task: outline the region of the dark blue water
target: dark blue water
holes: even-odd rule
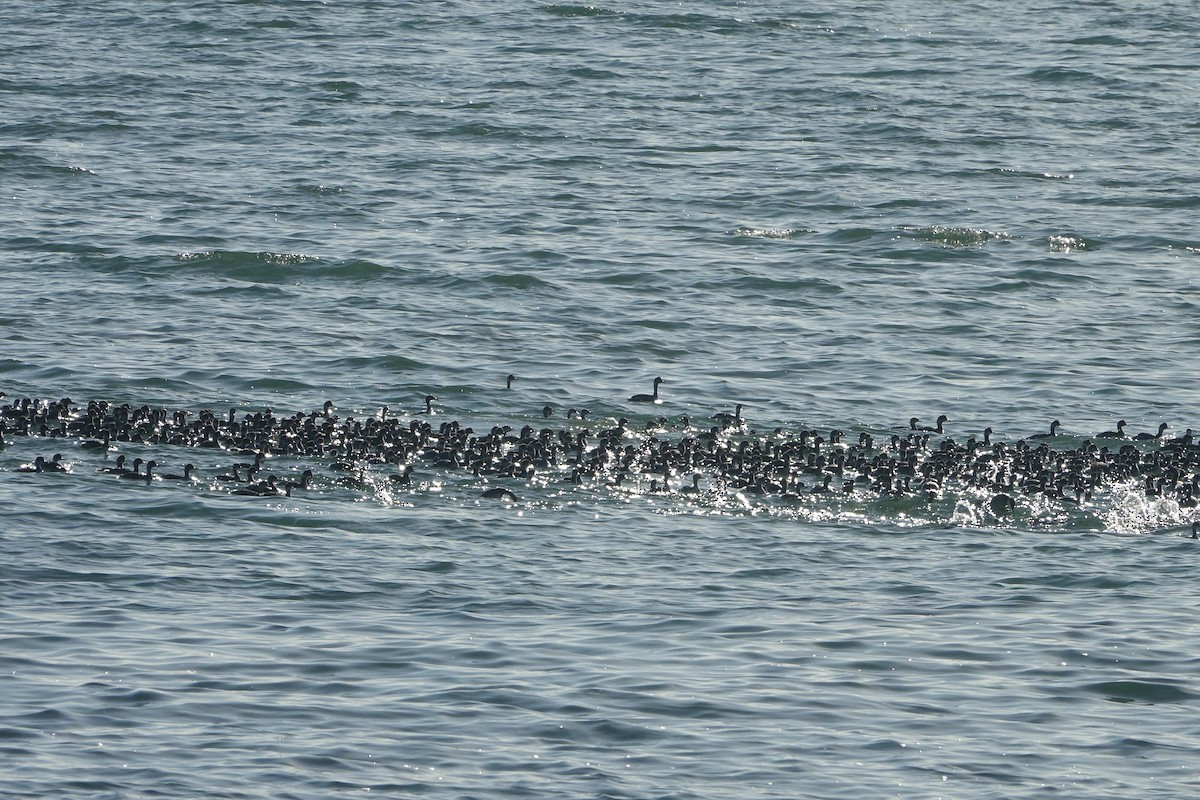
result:
[[[0,390],[17,397],[290,415],[334,402],[341,418],[388,412],[407,423],[436,395],[435,422],[600,431],[624,419],[674,441],[742,402],[748,442],[782,441],[807,429],[886,438],[944,414],[957,444],[989,428],[1008,445],[1062,421],[1051,446],[1066,453],[1125,419],[1130,432],[1197,429],[1200,138],[1196,7],[1189,3],[923,3],[642,2],[601,5],[452,2],[12,3],[0,10]],[[1193,507],[1131,481],[1111,481],[1080,504],[1022,495],[1008,515],[962,484],[926,494],[759,497],[705,474],[701,493],[650,491],[648,474],[565,483],[566,469],[517,480],[421,464],[410,487],[394,487],[375,466],[362,486],[337,486],[328,458],[274,457],[269,467],[283,476],[314,468],[315,486],[290,498],[236,497],[215,477],[243,454],[131,441],[100,457],[65,439],[9,433],[0,467],[0,795],[25,798],[341,796],[691,798],[742,797],[1185,797],[1197,792]],[[97,471],[120,453],[175,471],[195,462],[196,484],[124,482]],[[61,451],[70,474],[21,474],[19,466]],[[627,402],[662,376],[662,406]],[[516,503],[480,497],[497,484],[513,489]]]

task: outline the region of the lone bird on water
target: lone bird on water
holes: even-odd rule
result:
[[[659,394],[659,385],[665,382],[661,377],[656,377],[653,382],[653,394],[635,394],[628,399],[632,402],[661,404],[661,400]]]

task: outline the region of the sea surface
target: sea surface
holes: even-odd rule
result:
[[[27,398],[236,414],[332,412],[469,426],[601,431],[628,419],[629,442],[707,431],[711,415],[744,404],[743,442],[781,441],[808,430],[887,439],[946,414],[945,438],[1016,443],[1061,422],[1050,444],[1066,452],[1125,419],[1130,433],[1200,429],[1200,5],[1167,0],[1002,2],[710,0],[554,4],[507,1],[6,2],[0,8],[0,387],[5,405]],[[694,495],[683,473],[652,493],[644,477],[497,477],[419,462],[408,486],[392,485],[376,464],[360,487],[336,485],[330,458],[271,457],[271,472],[315,471],[314,485],[291,496],[239,497],[214,478],[244,454],[132,441],[97,456],[74,438],[13,434],[0,456],[0,797],[7,798],[847,798],[1184,798],[1200,793],[1200,545],[1189,538],[1195,509],[1128,480],[1074,503],[1020,496],[1009,514],[969,491],[758,498],[708,477]],[[198,470],[194,484],[118,480],[99,471],[120,454]],[[20,466],[61,452],[69,474],[22,474]],[[662,405],[631,403],[660,376]],[[516,499],[483,498],[500,485]]]

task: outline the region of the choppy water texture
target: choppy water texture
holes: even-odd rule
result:
[[[589,408],[593,426],[703,420],[740,402],[757,434],[836,429],[882,437],[944,413],[957,442],[989,428],[1009,444],[1062,420],[1055,447],[1075,447],[1124,418],[1131,432],[1198,428],[1200,148],[1200,12],[1193,3],[649,2],[600,5],[447,2],[15,3],[0,10],[0,389],[13,396],[294,414],[334,400],[341,415],[414,417],[433,393],[443,418],[475,427],[543,425],[542,409]],[[74,441],[8,435],[0,470],[0,795],[16,797],[392,797],[859,798],[1189,797],[1197,792],[1196,543],[1185,537],[1195,510],[1124,485],[1079,505],[1026,502],[1002,519],[965,496],[769,503],[727,495],[665,496],[604,485],[520,484],[518,503],[484,502],[481,477],[431,468],[405,493],[333,486],[288,498],[232,497],[213,477],[238,455],[127,442],[120,451],[178,468],[193,459],[205,480],[185,486],[113,480]],[[17,466],[60,451],[75,465],[70,475],[26,475]],[[663,406],[626,403],[662,375]]]

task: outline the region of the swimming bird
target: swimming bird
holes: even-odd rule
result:
[[[234,465],[238,470],[243,470],[249,472],[261,470],[262,462],[265,457],[264,451],[256,451],[254,457],[254,463],[238,463]]]
[[[106,428],[101,434],[101,439],[84,439],[80,441],[79,445],[83,450],[106,451],[109,449],[111,440],[111,432]]]
[[[133,462],[133,470],[124,470],[118,473],[116,473],[118,478],[125,478],[144,479],[144,475],[140,471],[141,465],[145,462],[140,458],[135,458]]]
[[[244,486],[234,490],[230,494],[242,496],[275,496],[282,493],[277,486],[277,479],[275,475],[269,475],[266,481]]]
[[[486,490],[482,494],[482,498],[507,500],[517,503],[518,499],[513,492],[506,488],[502,487],[493,487]]]
[[[945,423],[950,421],[948,417],[943,414],[938,417],[936,423],[936,427],[924,426],[919,428],[920,431],[925,432],[935,432],[941,434],[945,433],[943,427]]]
[[[665,382],[661,377],[656,377],[653,382],[653,394],[635,394],[628,399],[633,402],[660,404],[662,402],[659,396],[659,385]]]
[[[148,484],[153,480],[153,470],[157,465],[156,460],[151,460],[144,462],[140,459],[134,459],[134,471],[124,473],[118,476],[119,478],[126,479],[142,480]],[[138,472],[138,467],[144,463],[146,468],[144,473]]]
[[[437,400],[437,397],[431,394],[429,394],[424,397],[426,407],[422,413],[428,415],[433,415],[436,413],[432,407],[432,403]]]
[[[184,465],[184,470],[182,475],[169,473],[160,475],[161,479],[168,480],[193,481],[196,480],[192,474],[195,468],[193,464],[189,463]]]
[[[239,471],[239,465],[235,464],[231,468],[231,473],[219,475],[214,479],[221,481],[228,482],[242,482],[243,480]]]
[[[360,467],[355,474],[336,478],[333,483],[339,486],[352,489],[361,490],[367,489],[371,486],[371,482],[367,479],[365,467]]]
[[[514,374],[508,374],[506,378],[506,389],[511,390],[512,384],[517,378]]]
[[[42,456],[37,456],[33,464],[24,464],[14,470],[15,472],[24,473],[42,473],[45,469],[45,458]]]
[[[285,484],[285,488],[288,488],[287,496],[291,497],[290,488],[298,488],[304,490],[309,490],[311,482],[314,476],[312,469],[305,469],[301,475],[300,482],[290,481]]]
[[[62,473],[66,473],[70,471],[69,467],[62,463],[63,455],[60,453],[54,455],[51,461],[44,463],[42,471]]]
[[[827,473],[822,475],[822,483],[814,485],[810,491],[810,494],[823,494],[831,492],[829,486],[833,478],[832,474]]]
[[[102,473],[119,475],[129,471],[124,465],[127,457],[123,454],[118,454],[115,466],[111,467],[103,468],[99,471]]]
[[[1161,423],[1156,434],[1151,434],[1147,432],[1138,433],[1134,438],[1135,440],[1144,441],[1160,439],[1169,426],[1167,423]]]
[[[721,412],[714,414],[711,418],[719,422],[723,428],[739,427],[743,424],[742,413],[744,405],[738,402],[735,407],[735,411],[732,415],[728,412]]]
[[[1113,439],[1123,439],[1128,437],[1124,432],[1124,429],[1127,423],[1124,419],[1117,421],[1116,430],[1108,431],[1098,434],[1096,438]]]
[[[1200,539],[1200,522],[1193,521],[1192,526],[1192,532],[1190,538],[1194,540]]]
[[[1048,433],[1042,433],[1034,434],[1029,437],[1031,439],[1038,439],[1051,438],[1057,435],[1056,431],[1061,425],[1061,421],[1055,420],[1050,423],[1050,429]]]

